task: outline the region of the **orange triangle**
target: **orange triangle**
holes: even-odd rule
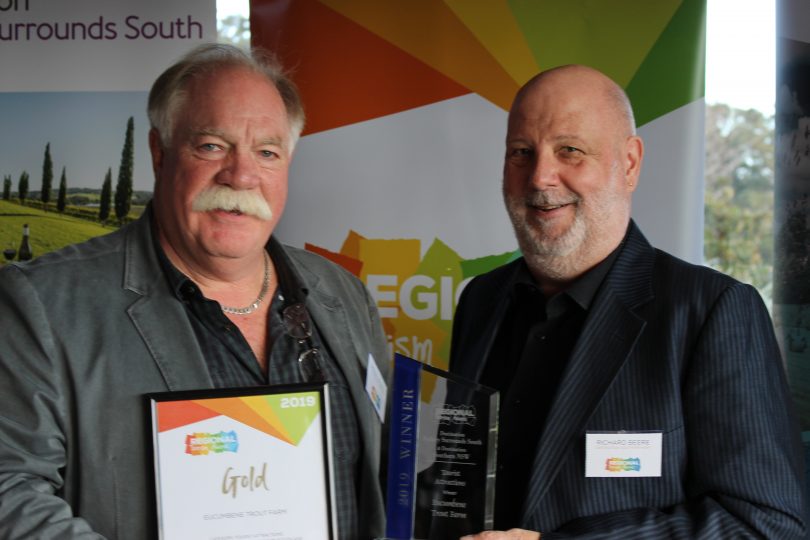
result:
[[[467,94],[471,92],[402,50],[370,32],[356,23],[314,0],[279,1],[275,0],[251,0],[251,24],[252,44],[273,51],[292,74],[302,96],[307,114],[307,124],[304,133],[311,134],[403,111]]]
[[[157,412],[158,432],[164,432],[179,427],[218,416],[220,414],[192,401],[166,401],[156,403]]]
[[[224,398],[220,399],[214,399],[204,400],[199,403],[208,408],[221,414],[289,443],[292,442],[286,433],[282,433],[277,427],[271,424],[254,410],[250,407],[240,398]]]

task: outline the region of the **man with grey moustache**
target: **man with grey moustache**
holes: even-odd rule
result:
[[[150,467],[149,419],[143,405],[145,393],[319,381],[329,381],[338,529],[340,539],[372,538],[383,534],[383,507],[379,475],[381,420],[364,388],[371,373],[387,379],[388,362],[384,336],[375,304],[359,279],[315,254],[281,245],[272,235],[286,203],[288,170],[305,118],[296,88],[272,59],[224,45],[204,45],[192,51],[158,77],[149,94],[149,142],[155,179],[153,200],[138,220],[112,234],[42,256],[27,264],[7,265],[0,274],[0,498],[0,538],[97,538],[142,539],[156,536],[156,514]]]

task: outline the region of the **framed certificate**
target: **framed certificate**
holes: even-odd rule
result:
[[[337,538],[336,516],[333,505],[328,385],[321,383],[151,394],[147,396],[151,411],[159,537],[165,540],[196,538],[209,540],[277,539],[323,540]]]

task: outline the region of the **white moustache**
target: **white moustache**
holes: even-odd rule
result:
[[[203,212],[215,210],[234,211],[253,216],[263,220],[270,220],[273,214],[267,202],[261,195],[254,191],[235,190],[226,186],[214,186],[198,194],[193,201],[192,210],[196,212]]]

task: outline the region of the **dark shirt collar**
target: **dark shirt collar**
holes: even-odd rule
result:
[[[288,305],[297,301],[304,302],[308,292],[307,288],[303,286],[302,281],[293,268],[286,253],[279,242],[272,235],[265,247],[269,254],[276,270],[278,281],[278,288],[277,292],[287,296],[283,301],[283,305]],[[181,301],[189,300],[200,292],[195,283],[172,264],[159,242],[156,224],[152,220],[151,227],[151,234],[153,245],[162,269],[175,296]]]
[[[160,243],[159,239],[158,228],[154,214],[153,212],[150,221],[150,231],[152,244],[164,275],[168,282],[170,288],[178,299],[182,301],[188,295],[192,295],[197,289],[191,280],[177,269],[170,261]]]
[[[571,298],[580,306],[585,310],[589,309],[598,290],[618,255],[624,242],[623,240],[606,258],[575,281],[565,292]]]
[[[512,293],[516,299],[528,295],[544,303],[546,312],[548,318],[553,318],[576,306],[585,311],[589,309],[602,282],[612,266],[624,244],[624,240],[603,260],[577,279],[568,288],[546,299],[530,272],[524,258],[519,266],[514,282]]]

